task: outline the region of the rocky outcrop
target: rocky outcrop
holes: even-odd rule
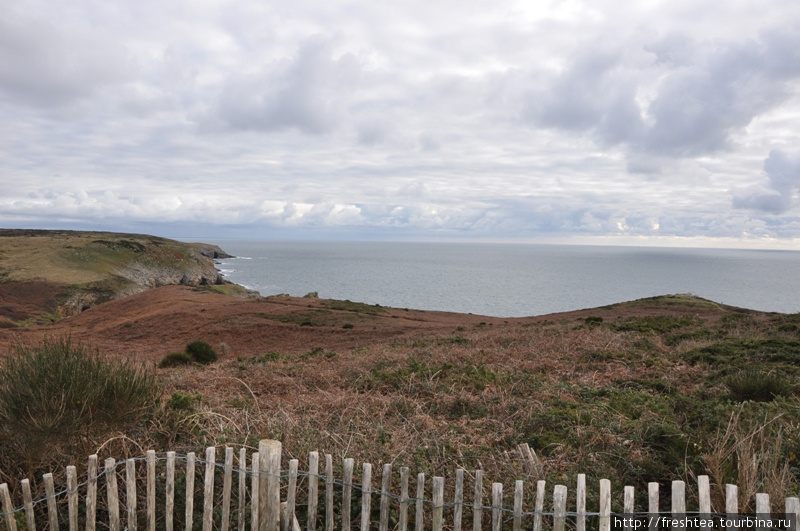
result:
[[[229,254],[224,251],[219,247],[215,245],[199,243],[193,243],[188,245],[190,245],[202,255],[213,260],[229,258],[234,258],[234,256]]]

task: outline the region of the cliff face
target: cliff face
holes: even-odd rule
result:
[[[61,286],[60,290],[42,309],[42,313],[56,312],[62,316],[77,313],[96,304],[165,285],[217,286],[228,283],[214,266],[213,259],[231,257],[217,246],[197,243],[184,243],[173,240],[144,235],[92,232],[61,231],[7,230],[0,229],[0,300],[9,307],[21,303],[2,294],[20,291],[3,288],[4,284],[42,282]]]

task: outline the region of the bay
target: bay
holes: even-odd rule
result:
[[[792,313],[800,311],[800,251],[790,251],[525,244],[460,243],[289,241],[227,240],[209,239],[236,258],[221,260],[217,265],[228,280],[258,291],[265,296],[283,293],[298,296],[317,291],[321,298],[343,299],[386,306],[510,317],[532,316],[601,306],[656,295],[691,293],[714,301],[755,310]]]

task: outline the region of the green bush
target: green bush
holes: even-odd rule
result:
[[[217,354],[209,344],[203,341],[193,341],[186,346],[186,351],[191,357],[195,361],[202,364],[209,364],[218,360]]]
[[[120,431],[150,417],[156,411],[161,395],[161,390],[152,371],[126,361],[108,359],[80,344],[73,344],[69,338],[45,339],[39,346],[30,347],[19,345],[0,366],[0,453],[11,459],[20,458],[26,460],[30,466],[46,452],[54,452],[78,439],[87,440],[111,431]]]
[[[164,357],[161,361],[158,366],[161,368],[167,368],[190,364],[193,363],[194,360],[192,356],[186,352],[172,352]]]
[[[792,394],[793,390],[791,385],[783,378],[779,375],[771,372],[766,372],[754,370],[742,370],[735,374],[728,377],[725,381],[725,385],[735,400],[740,401],[747,401],[768,402],[779,396],[788,396]]]

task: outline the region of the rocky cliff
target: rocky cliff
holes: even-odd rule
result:
[[[221,286],[228,283],[214,266],[214,259],[231,257],[217,246],[199,243],[187,243],[146,235],[93,232],[22,230],[0,229],[0,314],[19,315],[18,306],[26,301],[10,300],[10,293],[19,293],[20,289],[10,289],[13,284],[46,283],[50,286],[57,286],[56,294],[47,300],[42,313],[74,314],[96,304],[160,286],[178,284],[197,286]],[[237,291],[246,296],[246,289],[226,291]]]

